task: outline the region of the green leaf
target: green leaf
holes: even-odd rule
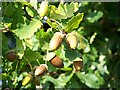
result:
[[[38,50],[39,46],[39,42],[35,35],[34,34],[31,38],[25,39],[25,42],[28,47],[32,50],[34,50],[32,51]]]
[[[100,77],[102,77],[92,73],[85,74],[82,74],[79,72],[76,73],[76,74],[79,79],[80,79],[82,83],[85,83],[88,87],[93,88],[99,88],[102,83],[103,85],[103,82]]]
[[[69,20],[65,29],[66,32],[70,32],[77,28],[78,28],[78,27],[80,23],[83,19],[83,15],[85,14],[82,13],[78,13],[77,15],[73,17]]]
[[[39,28],[41,27],[42,23],[39,21],[41,20],[33,19],[30,23],[29,25],[23,25],[19,28],[13,31],[20,39],[23,39],[28,38],[34,35],[34,34],[38,29]]]
[[[80,88],[81,86],[80,87],[80,82],[76,79],[79,79],[74,75],[71,80],[67,83],[66,87],[69,88],[74,88],[76,90],[76,88]]]
[[[66,19],[71,17],[75,14],[72,14],[78,10],[78,3],[71,2],[69,5],[68,3],[62,4],[60,3],[58,7],[59,8],[56,8],[52,6],[51,5],[51,10],[50,17],[51,17],[58,20],[62,19]]]
[[[54,6],[49,7],[51,8],[50,15],[50,17],[56,20],[65,19],[66,17],[62,15],[61,14],[56,12],[57,8]]]
[[[88,41],[83,35],[75,31],[71,32],[76,35],[78,43],[77,48],[77,49],[81,50],[79,49],[84,49],[82,50],[87,49],[89,49],[85,51],[89,52],[90,50],[90,49]]]
[[[26,6],[26,10],[28,14],[32,17],[34,16],[34,13],[31,8],[27,7]]]
[[[13,15],[15,10],[14,3],[9,3],[7,7],[6,7],[4,12],[3,10],[4,14],[6,14],[8,16],[12,16]]]
[[[47,22],[49,26],[56,29],[58,26],[59,25],[55,22],[51,22],[48,18]]]
[[[30,50],[29,48],[28,50],[26,50],[24,55],[26,59],[27,58],[31,63],[32,64],[36,64],[37,60],[42,58],[41,54],[35,51]]]
[[[73,2],[69,4],[67,2],[64,6],[66,10],[65,9],[66,13],[67,18],[71,17],[75,14],[73,14],[75,10],[74,3]]]
[[[19,40],[17,37],[16,39],[16,48],[15,48],[20,59],[22,59],[22,58],[24,54],[24,50],[25,50],[22,40]]]
[[[52,82],[55,86],[55,88],[62,88],[66,86],[69,81],[70,81],[74,74],[74,70],[70,75],[66,75],[64,74],[58,75],[60,76],[56,79],[50,76],[45,75],[47,76],[43,76],[44,80],[44,82],[48,81]]]
[[[77,2],[75,5],[72,1],[70,4],[66,3],[63,5],[64,4],[59,4],[58,8],[56,12],[66,17],[67,18],[71,17],[75,14],[73,14],[76,10],[77,6]]]
[[[31,6],[35,8],[36,10],[37,8],[37,2],[38,4],[37,0],[30,0],[30,2]]]
[[[2,42],[1,46],[2,44],[2,48],[1,52],[3,49],[3,52],[1,53],[5,54],[5,51],[9,49],[8,46],[8,40],[6,36],[4,36],[6,35],[2,33],[2,39],[1,37]]]
[[[97,21],[103,16],[103,12],[101,11],[93,11],[95,12],[91,12],[87,18],[87,20],[91,23],[93,23]]]

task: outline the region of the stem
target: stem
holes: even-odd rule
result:
[[[72,72],[70,75],[69,82],[70,80],[73,76],[75,72],[74,68]]]
[[[63,28],[65,27],[60,23],[57,21],[53,19],[49,19],[55,22]]]
[[[38,59],[37,60],[37,61],[40,66],[40,63]]]
[[[45,60],[45,64],[47,65],[47,60]]]
[[[32,66],[27,58],[24,56],[24,58],[28,63],[32,72],[33,69]]]

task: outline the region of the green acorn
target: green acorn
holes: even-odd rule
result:
[[[33,76],[30,72],[27,76],[26,75],[22,82],[23,87],[24,86],[28,84],[33,78]]]
[[[50,50],[54,50],[58,49],[61,44],[63,39],[63,35],[59,32],[56,32],[50,41],[49,46],[50,46]]]
[[[40,15],[40,17],[43,17],[47,14],[48,10],[48,2],[46,1],[42,1],[39,9],[38,12]]]
[[[76,36],[72,33],[70,33],[66,36],[66,40],[71,49],[75,49],[77,46],[77,40]]]

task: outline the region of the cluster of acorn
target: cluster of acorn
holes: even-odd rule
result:
[[[75,49],[77,45],[77,41],[76,36],[72,33],[67,34],[69,35],[65,35],[60,32],[56,32],[50,41],[50,49],[51,51],[47,53],[47,55],[46,59],[54,66],[58,68],[63,68],[64,66],[63,62],[53,51],[58,49],[60,46],[62,42],[64,37],[66,36],[66,40],[68,44],[71,49]],[[28,73],[27,77],[26,75],[22,82],[22,84],[23,86],[27,84],[34,78],[35,82],[37,82],[36,85],[39,85],[39,79],[38,81],[36,76],[41,76],[48,71],[48,66],[46,64],[42,64],[39,66],[35,67],[34,73]],[[78,58],[80,59],[78,59],[74,61],[73,62],[74,67],[76,71],[80,71],[81,67],[82,69],[83,63],[82,59]]]
[[[49,47],[50,45],[50,50],[53,51],[59,48],[62,42],[64,37],[66,36],[66,40],[71,49],[75,49],[77,45],[77,40],[75,35],[71,33],[67,35],[64,34],[60,32],[56,32],[50,41],[49,45],[50,43]],[[50,61],[51,64],[58,68],[63,68],[64,66],[63,61],[57,56],[56,56],[54,52],[49,52],[47,56],[47,60]]]
[[[25,86],[26,85],[33,80],[34,80],[34,81],[36,85],[40,85],[39,78],[38,80],[37,76],[41,76],[45,74],[48,70],[48,66],[46,64],[42,64],[39,66],[37,66],[33,68],[33,72],[29,72],[27,76],[26,75],[22,82],[22,85]]]
[[[64,37],[65,37],[67,43],[71,49],[75,49],[77,46],[77,39],[74,33],[71,33],[67,34],[67,35],[60,32],[56,32],[50,41],[50,45],[48,46],[50,46],[50,50],[53,51],[59,48],[62,42]],[[57,56],[56,55],[54,52],[49,52],[47,55],[47,60],[50,61],[51,64],[58,68],[63,68],[64,66],[63,61]],[[79,71],[82,67],[83,66],[83,62],[81,58],[78,59],[74,61],[73,62],[73,63],[75,70]]]
[[[77,39],[75,35],[76,34],[71,33],[67,34],[67,35],[60,32],[56,32],[50,41],[49,45],[50,47],[50,52],[47,52],[47,56],[46,59],[54,66],[58,68],[62,68],[64,67],[64,63],[63,62],[53,51],[58,49],[60,46],[64,38],[71,49],[75,49],[77,46]],[[31,81],[34,80],[36,84],[37,85],[41,85],[38,83],[40,83],[37,77],[37,76],[41,76],[46,72],[48,71],[48,66],[45,64],[41,64],[40,66],[36,66],[32,72],[28,73],[27,77],[26,75],[22,82],[22,84],[23,86],[27,84]],[[40,15],[41,19],[42,18],[47,14],[48,10],[48,2],[46,1],[42,1],[41,4],[40,9],[38,11]],[[78,58],[80,59],[78,59],[74,61],[73,62],[74,68],[76,71],[80,71],[83,65],[83,63],[82,59]],[[16,58],[16,53],[12,51],[11,51],[7,53],[7,59],[10,61],[14,61]]]

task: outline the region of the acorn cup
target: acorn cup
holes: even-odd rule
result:
[[[48,7],[49,9],[48,2],[46,1],[42,1],[39,9],[38,12],[40,15],[40,17],[44,17],[48,12]]]
[[[48,53],[47,54],[47,60],[51,62],[50,63],[54,66],[58,68],[63,68],[64,66],[63,61],[57,56],[56,55],[54,52],[50,52]]]
[[[75,49],[77,46],[77,38],[76,37],[73,33],[69,33],[68,35],[67,33],[66,40],[66,41],[71,49]]]
[[[50,50],[53,50],[51,51],[58,49],[61,44],[63,40],[64,35],[62,33],[58,32],[56,32],[50,41],[49,46],[50,46]]]
[[[73,61],[73,65],[75,70],[78,71],[80,71],[82,69],[83,65],[83,61],[80,57],[79,59]]]
[[[23,87],[24,86],[31,82],[33,78],[33,75],[34,74],[30,73],[26,76],[25,77],[22,82]]]
[[[15,61],[17,57],[15,51],[13,50],[9,50],[6,55],[6,58],[11,62]]]
[[[41,64],[41,65],[37,67],[35,71],[35,75],[40,76],[44,74],[48,71],[48,66],[45,64]]]

